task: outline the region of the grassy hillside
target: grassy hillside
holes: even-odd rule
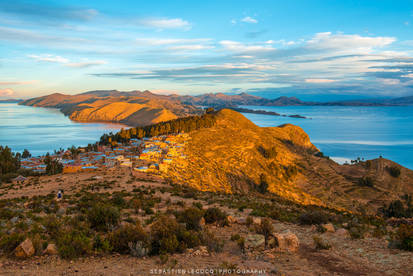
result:
[[[19,104],[40,107],[51,107],[59,109],[72,120],[88,122],[95,121],[118,122],[133,126],[141,126],[148,125],[170,120],[189,115],[199,114],[201,111],[191,106],[186,105],[172,99],[159,97],[159,98],[148,92],[138,92],[127,94],[118,92],[104,93],[97,92],[74,95],[67,95],[55,93],[50,95],[27,100]]]
[[[190,139],[185,149],[186,159],[175,163],[173,169],[168,172],[168,177],[174,182],[184,184],[203,191],[207,191],[231,193],[269,192],[301,204],[312,204],[356,211],[374,211],[385,203],[398,199],[405,194],[413,194],[413,172],[386,159],[379,159],[352,165],[340,165],[325,157],[319,157],[319,150],[311,143],[307,134],[299,127],[291,125],[263,128],[255,125],[241,114],[231,110],[225,109],[217,113],[214,127],[201,129],[191,132]],[[390,168],[400,168],[400,175],[395,177],[390,174]]]

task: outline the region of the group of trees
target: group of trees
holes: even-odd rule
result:
[[[62,172],[63,170],[63,166],[58,160],[51,158],[49,154],[47,153],[45,157],[44,162],[46,165],[46,174],[51,175],[57,174]]]
[[[214,112],[211,111],[201,116],[192,116],[180,118],[147,126],[127,129],[123,129],[115,134],[111,133],[102,135],[100,139],[100,143],[103,144],[123,143],[127,141],[132,138],[154,137],[155,136],[179,133],[184,132],[188,132],[199,129],[204,128],[212,127],[216,121]]]
[[[23,154],[19,153],[20,152],[15,153],[7,146],[4,147],[0,145],[0,182],[4,181],[8,182],[19,174],[27,175],[28,171],[21,169],[21,159],[31,157],[30,153],[26,148],[23,152]]]

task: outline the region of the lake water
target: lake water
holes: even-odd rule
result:
[[[347,107],[313,106],[265,107],[259,106],[245,106],[246,108],[273,111],[283,114],[291,115],[298,114],[312,119],[304,119],[245,113],[243,114],[259,126],[276,126],[287,123],[295,124],[303,128],[309,135],[311,140],[321,151],[335,160],[342,163],[358,157],[372,159],[381,155],[413,170],[413,106],[393,107]]]
[[[276,126],[287,123],[295,124],[303,128],[309,135],[312,142],[323,152],[337,161],[342,162],[361,157],[367,159],[376,158],[380,156],[393,160],[413,170],[413,107],[309,107],[305,106],[297,107],[276,107],[246,106],[246,108],[273,111],[288,115],[299,114],[312,119],[302,119],[256,114],[243,114],[259,126]],[[21,151],[26,148],[35,156],[61,148],[66,148],[73,145],[84,146],[98,140],[103,133],[114,132],[125,126],[117,124],[91,123],[80,123],[74,122],[55,109],[21,106],[9,103],[0,103],[0,145],[7,145],[15,151]]]
[[[63,148],[65,149],[73,145],[78,146],[86,146],[87,144],[96,142],[103,133],[114,132],[125,126],[118,124],[94,123],[79,123],[71,121],[68,117],[64,116],[59,110],[53,109],[36,107],[20,106],[14,103],[0,103],[0,145],[7,145],[15,151],[22,151],[27,148],[34,156],[44,154],[47,152],[52,152],[56,149]]]

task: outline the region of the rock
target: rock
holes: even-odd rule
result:
[[[308,231],[309,232],[315,232],[317,229],[316,225],[311,225]]]
[[[199,246],[199,248],[190,254],[193,256],[209,256],[209,252],[206,246]]]
[[[43,255],[58,255],[58,250],[55,244],[48,244],[47,248],[43,251]]]
[[[14,217],[10,219],[10,222],[13,224],[15,224],[17,221],[18,223],[19,217]]]
[[[247,236],[245,240],[245,247],[250,248],[257,248],[265,244],[265,239],[264,235],[256,234],[251,234]]]
[[[261,218],[255,217],[253,217],[253,223],[256,224],[261,224]]]
[[[334,233],[338,236],[343,237],[350,237],[350,235],[347,229],[341,228],[339,229]]]
[[[19,258],[27,258],[33,256],[35,252],[32,241],[28,238],[22,242],[15,250],[15,256]]]
[[[61,209],[60,207],[56,213],[57,215],[61,215],[60,216],[65,214],[66,212],[65,208],[61,207]]]
[[[326,223],[328,224],[323,224],[321,225],[326,232],[329,232],[334,233],[335,231],[334,225],[330,223]]]
[[[233,217],[229,215],[228,217],[227,215],[227,220],[229,224],[233,224],[237,222],[237,220]]]
[[[200,226],[203,227],[207,224],[206,223],[204,217],[202,217],[199,223]]]
[[[288,252],[294,252],[298,250],[299,246],[299,241],[296,235],[290,232],[286,232],[288,233],[274,233],[272,234],[275,240],[276,246],[275,248],[279,250],[279,251]]]
[[[237,223],[240,224],[246,224],[246,218],[244,217],[240,217],[238,218],[237,219]]]

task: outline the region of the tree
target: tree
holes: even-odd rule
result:
[[[49,154],[47,154],[44,161],[46,165],[46,174],[51,175],[62,173],[63,169],[63,165],[58,161],[54,159],[51,158]]]
[[[31,157],[31,153],[26,149],[25,148],[22,154],[22,158],[30,158]]]

